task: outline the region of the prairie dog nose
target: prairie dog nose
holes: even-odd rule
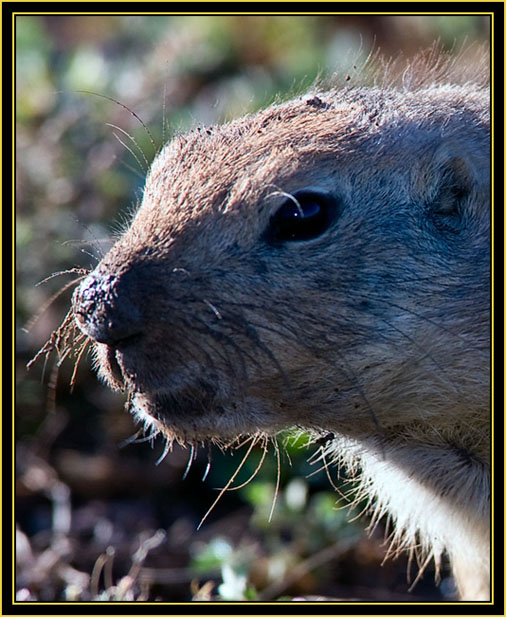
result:
[[[142,334],[142,315],[134,300],[133,277],[127,273],[121,276],[105,274],[95,271],[86,277],[74,293],[73,300],[73,306],[76,322],[81,331],[97,342],[114,346],[132,337]]]

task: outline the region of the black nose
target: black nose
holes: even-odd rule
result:
[[[80,329],[88,336],[98,342],[114,346],[124,342],[131,338],[142,334],[142,316],[138,305],[139,295],[134,277],[126,275],[120,277],[95,271],[86,278],[74,292],[73,306],[76,322]]]

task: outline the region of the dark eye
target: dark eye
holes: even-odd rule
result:
[[[266,234],[267,241],[275,246],[285,242],[304,241],[311,240],[318,237],[326,231],[334,219],[337,213],[337,201],[331,194],[311,189],[305,189],[296,192],[286,199],[271,218]]]

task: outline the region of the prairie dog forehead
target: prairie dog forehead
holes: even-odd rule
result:
[[[276,189],[289,190],[302,167],[305,178],[299,182],[303,185],[318,182],[318,167],[325,164],[326,157],[336,166],[341,155],[344,161],[352,155],[354,148],[352,142],[357,140],[364,131],[359,126],[363,105],[346,102],[316,107],[311,103],[319,97],[307,96],[210,129],[198,128],[185,135],[178,136],[168,143],[154,161],[146,182],[144,202],[159,204],[165,200],[183,208],[189,216],[194,208],[190,203],[198,204],[199,209],[213,207],[222,210],[224,197],[233,199],[239,195],[246,199],[255,191],[255,199]],[[312,178],[313,168],[316,175]]]
[[[483,107],[483,93],[458,86],[447,86],[418,92],[385,91],[374,88],[361,88],[308,94],[223,125],[210,128],[197,128],[184,135],[177,136],[165,146],[153,163],[146,182],[142,209],[154,217],[170,214],[181,221],[198,217],[204,212],[217,214],[241,208],[241,204],[261,204],[268,195],[271,204],[276,202],[275,194],[311,185],[330,189],[337,177],[342,181],[347,174],[364,176],[386,172],[390,174],[388,183],[393,186],[392,175],[406,173],[445,138],[461,133],[460,114],[477,114]],[[457,105],[459,112],[453,119],[451,112]]]

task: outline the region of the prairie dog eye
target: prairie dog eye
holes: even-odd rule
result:
[[[338,210],[336,198],[328,193],[313,189],[302,189],[287,197],[271,218],[266,234],[267,241],[273,245],[279,245],[286,242],[300,242],[315,239],[327,230],[336,216]]]

